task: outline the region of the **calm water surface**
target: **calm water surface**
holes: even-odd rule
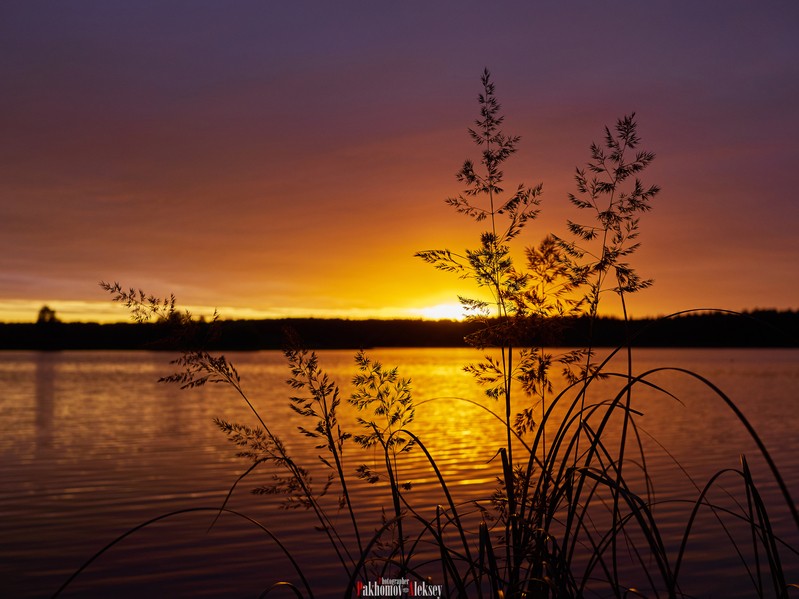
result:
[[[4,352],[0,354],[0,457],[0,597],[48,597],[99,548],[138,524],[174,510],[220,506],[232,484],[247,466],[211,420],[216,416],[232,421],[255,424],[245,405],[230,389],[214,386],[187,391],[155,382],[170,371],[168,354],[140,352]],[[63,594],[70,597],[139,597],[144,595],[182,597],[256,597],[274,581],[292,578],[291,568],[267,536],[245,520],[227,515],[209,532],[212,513],[199,511],[168,518],[129,537],[90,566]],[[492,458],[504,439],[500,424],[487,412],[453,397],[489,403],[461,367],[480,356],[472,350],[386,349],[369,354],[411,377],[417,408],[414,430],[426,442],[459,502],[490,496],[498,469]],[[685,366],[709,378],[736,401],[764,438],[795,498],[799,495],[799,401],[799,350],[659,350],[649,349],[636,352],[634,370],[641,372],[657,366]],[[690,377],[665,372],[653,380],[678,396],[683,404],[650,390],[636,395],[641,427],[663,444],[701,484],[707,476],[725,467],[736,468],[743,452],[755,464],[780,534],[797,546],[799,539],[745,431],[717,397]],[[312,524],[305,511],[277,511],[275,499],[250,495],[249,488],[269,482],[267,472],[241,484],[228,506],[262,522],[288,545],[316,586],[317,596],[342,596],[342,571],[334,564],[322,534],[305,534]],[[229,354],[266,423],[282,437],[299,463],[314,465],[318,451],[294,432],[301,419],[287,408],[287,368],[280,352]],[[752,597],[745,572],[711,520],[693,536],[683,590],[704,597]],[[684,524],[688,508],[668,500],[696,496],[696,492],[666,454],[652,450],[651,468],[667,543],[672,547]],[[402,462],[400,477],[415,482],[410,499],[425,515],[444,498],[420,452]],[[340,385],[346,398],[355,369],[351,352],[319,352],[321,364]],[[379,524],[384,497],[364,485],[356,485],[354,501],[369,531]],[[786,551],[784,558],[794,582],[799,582],[799,559]],[[614,395],[620,383],[611,381],[596,389],[597,400]],[[354,430],[352,408],[342,406],[341,422]],[[373,457],[351,455],[350,468]]]

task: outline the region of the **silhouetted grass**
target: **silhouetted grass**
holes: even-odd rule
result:
[[[681,402],[655,375],[666,372],[700,382],[751,436],[798,530],[799,513],[774,459],[744,414],[724,392],[700,374],[681,368],[660,367],[637,373],[633,366],[635,334],[600,361],[592,344],[557,355],[548,351],[560,333],[552,327],[566,318],[582,316],[598,323],[598,304],[607,293],[618,295],[626,314],[628,297],[652,282],[639,276],[628,261],[637,247],[639,220],[660,189],[638,179],[655,155],[641,149],[634,116],[625,117],[605,133],[604,144],[592,144],[588,168],[576,170],[577,193],[569,198],[576,208],[593,217],[588,224],[568,223],[573,239],[548,238],[524,251],[525,269],[517,270],[511,245],[538,210],[543,187],[518,186],[508,200],[502,200],[502,163],[515,152],[519,137],[505,135],[489,73],[483,73],[479,120],[469,134],[481,150],[480,170],[467,160],[457,176],[467,190],[447,203],[487,227],[476,250],[427,250],[418,255],[438,268],[474,281],[489,299],[461,299],[476,330],[467,337],[486,357],[465,367],[485,390],[487,404],[461,398],[493,415],[505,438],[493,461],[498,486],[491,496],[458,497],[422,438],[413,433],[415,408],[424,403],[413,400],[409,380],[360,351],[355,357],[354,391],[344,399],[338,383],[327,376],[316,355],[295,342],[284,352],[289,366],[290,406],[306,423],[296,431],[319,451],[318,464],[300,464],[250,398],[234,365],[201,349],[187,351],[175,362],[179,371],[164,380],[187,388],[216,383],[232,388],[252,411],[251,424],[216,421],[248,466],[231,487],[228,498],[251,473],[268,467],[273,483],[255,488],[256,493],[282,497],[285,508],[306,509],[312,520],[308,528],[327,538],[331,558],[340,566],[340,586],[346,598],[355,595],[359,585],[381,576],[437,583],[446,597],[690,597],[690,582],[681,577],[700,514],[707,513],[718,523],[719,540],[739,556],[755,597],[787,597],[790,587],[783,564],[799,555],[776,534],[746,457],[734,468],[723,468],[703,482],[693,480],[674,458],[674,471],[684,473],[696,493],[671,501],[689,506],[678,546],[673,548],[658,516],[659,505],[649,465],[655,452],[673,458],[668,449],[651,440],[639,421],[648,401]],[[140,322],[154,318],[191,331],[191,318],[176,311],[173,299],[162,301],[114,284],[103,284],[116,300],[127,304]],[[403,460],[412,452],[424,458],[445,500],[423,508],[409,501],[412,483],[403,479]],[[363,481],[384,497],[382,523],[374,530],[368,530],[350,489]],[[292,579],[278,580],[263,595],[282,588],[302,598],[315,594],[293,553],[265,527],[254,523],[274,540],[294,568]],[[357,409],[357,421],[343,425],[338,414],[343,400]],[[728,499],[731,478],[740,490],[730,501],[714,500],[716,488]],[[377,450],[377,462],[364,461],[364,450]],[[158,519],[131,530],[99,552],[98,556],[126,536]],[[621,371],[610,367],[616,357],[623,357]],[[747,526],[743,538],[735,531],[740,522]],[[215,512],[229,513],[226,500]],[[320,482],[312,473],[325,472]]]

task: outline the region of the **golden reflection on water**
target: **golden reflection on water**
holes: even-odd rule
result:
[[[111,538],[142,521],[176,508],[220,505],[233,482],[246,466],[211,420],[215,416],[251,425],[255,423],[245,404],[231,390],[219,386],[186,391],[154,382],[170,371],[168,354],[137,352],[6,352],[0,364],[0,379],[4,393],[0,407],[5,434],[0,436],[1,474],[5,484],[0,493],[0,539],[0,577],[18,598],[49,595],[82,561]],[[505,443],[502,425],[488,410],[503,415],[504,407],[487,398],[462,367],[482,354],[468,349],[379,349],[367,353],[410,378],[417,407],[413,429],[429,449],[459,503],[489,498],[500,470],[497,449]],[[92,573],[89,587],[78,587],[82,596],[103,596],[124,578],[134,596],[144,591],[130,580],[131,568],[155,568],[149,577],[163,589],[169,580],[186,579],[186,594],[201,588],[217,595],[233,572],[243,588],[260,591],[273,569],[264,565],[270,550],[247,528],[228,522],[204,538],[209,519],[198,516],[177,519],[114,550]],[[795,388],[799,378],[797,350],[691,350],[640,350],[635,357],[635,370],[671,364],[696,369],[728,390],[766,440],[796,497],[799,493],[799,450]],[[643,414],[639,423],[696,473],[697,479],[722,467],[736,467],[739,452],[753,453],[753,446],[732,416],[696,381],[664,374],[652,380],[673,390],[686,405],[644,387],[636,391],[636,406]],[[295,427],[306,422],[288,407],[287,369],[279,351],[229,355],[243,377],[243,385],[266,422],[282,437],[297,460],[321,474],[316,449],[297,435]],[[246,490],[264,481],[258,473],[237,490],[230,504],[272,525],[287,542],[298,543],[311,571],[326,577],[325,544],[305,532],[310,527],[304,512],[275,512],[273,500],[248,495]],[[399,462],[400,477],[415,482],[407,500],[427,514],[445,498],[425,454],[415,449]],[[671,459],[654,455],[657,446],[644,440],[654,450],[650,466],[657,492],[665,499],[696,492],[675,479]],[[352,352],[320,352],[320,364],[349,396],[355,370]],[[377,525],[386,499],[367,484],[355,484],[355,504],[368,522]],[[362,453],[349,446],[344,456],[350,470],[363,461],[383,459],[375,452]],[[596,402],[615,396],[621,384],[613,379],[594,388]],[[695,554],[716,560],[712,542],[697,534]],[[343,402],[340,419],[344,428],[354,429],[355,409]],[[681,531],[677,515],[664,504],[665,530]],[[167,559],[174,565],[169,572],[158,571],[154,564]],[[222,555],[229,556],[225,567],[218,566]]]
[[[54,398],[55,364],[58,358],[58,354],[47,352],[41,352],[36,355],[35,364],[35,392],[36,404],[35,408],[36,454],[41,457],[46,454],[52,448],[52,441],[54,410]]]

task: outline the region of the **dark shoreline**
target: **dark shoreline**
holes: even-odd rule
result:
[[[187,342],[185,335],[179,336],[170,324],[29,323],[0,323],[0,350],[77,350],[122,349],[175,350],[199,346],[209,350],[245,351],[283,348],[286,343],[285,329],[289,328],[296,332],[303,345],[313,349],[355,349],[377,347],[466,347],[464,337],[478,329],[479,324],[453,321],[389,320],[291,319],[219,321],[212,327],[206,323],[198,323],[190,330],[192,341]],[[591,327],[588,318],[560,319],[557,336],[548,338],[544,346],[585,347],[589,341],[596,347],[624,346],[628,330],[635,347],[799,347],[799,312],[762,310],[741,314],[719,313],[690,314],[666,319],[639,319],[628,322],[612,318],[598,318]],[[532,333],[525,341],[530,345],[538,345]]]

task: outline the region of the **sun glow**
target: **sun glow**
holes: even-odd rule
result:
[[[465,319],[464,309],[462,305],[458,303],[442,303],[430,307],[422,308],[417,311],[422,318],[433,320],[439,320],[443,319],[456,320],[460,321]]]

